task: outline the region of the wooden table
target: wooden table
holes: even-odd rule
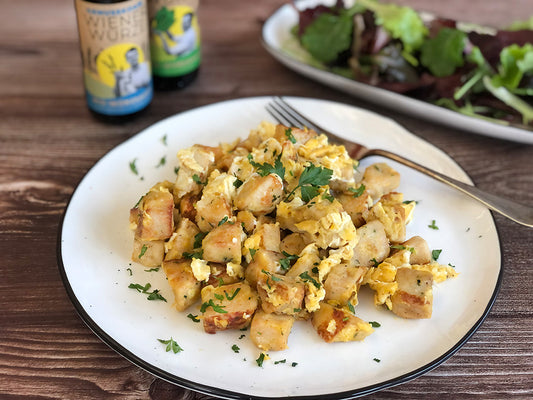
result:
[[[412,132],[444,150],[462,166],[480,188],[533,206],[533,147],[475,135],[401,115],[392,110],[380,108],[319,85],[288,70],[271,58],[259,43],[262,22],[285,0],[272,0],[258,2],[203,0],[201,6],[204,47],[202,68],[197,82],[181,92],[157,93],[149,111],[136,121],[121,125],[106,125],[93,119],[86,108],[81,81],[81,67],[73,3],[66,0],[0,0],[0,236],[0,399],[192,399],[205,397],[169,384],[136,367],[103,344],[79,318],[63,287],[56,264],[56,244],[58,225],[69,197],[84,174],[106,152],[144,128],[167,116],[202,105],[240,97],[275,94],[314,97],[339,101],[370,109],[393,118]],[[496,215],[495,220],[500,235],[504,265],[502,288],[490,315],[468,343],[449,360],[431,372],[415,380],[370,396],[374,399],[448,398],[453,399],[477,398],[492,399],[533,397],[533,317],[531,306],[533,231]],[[529,0],[449,0],[442,2],[406,0],[401,2],[459,19],[502,26],[533,14],[533,3]]]

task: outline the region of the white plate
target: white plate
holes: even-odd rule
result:
[[[316,68],[305,63],[284,49],[284,45],[291,36],[290,29],[298,23],[298,14],[291,4],[286,4],[280,8],[265,22],[262,32],[263,45],[272,56],[289,68],[307,77],[344,92],[367,101],[418,117],[482,135],[529,144],[533,144],[533,131],[503,125],[464,115],[454,111],[383,89],[355,81],[327,71]],[[324,2],[313,0],[298,1],[298,8],[305,9],[312,5]]]
[[[329,398],[344,398],[368,393],[409,380],[435,367],[454,353],[479,326],[491,307],[500,284],[501,259],[499,241],[492,216],[487,209],[443,185],[394,162],[390,162],[402,175],[401,189],[407,199],[419,200],[414,220],[408,227],[408,236],[417,234],[426,238],[432,249],[442,249],[439,262],[455,264],[460,276],[435,286],[433,318],[429,320],[405,320],[373,305],[370,290],[362,290],[357,315],[367,321],[378,321],[382,326],[362,342],[327,344],[320,339],[308,322],[297,322],[289,339],[290,350],[272,353],[261,369],[255,361],[259,353],[248,338],[240,339],[241,331],[231,331],[208,335],[203,332],[203,328],[172,308],[173,295],[162,272],[145,272],[141,265],[129,264],[133,235],[128,226],[129,210],[154,182],[174,178],[175,155],[177,150],[198,143],[213,145],[245,136],[263,120],[272,120],[264,107],[270,98],[262,97],[229,101],[200,108],[168,118],[146,129],[109,152],[85,176],[73,194],[65,213],[58,243],[59,266],[67,292],[83,320],[108,345],[133,363],[161,378],[191,389],[226,398],[322,396]],[[318,123],[348,137],[352,137],[368,145],[392,150],[465,182],[471,181],[457,164],[440,150],[408,132],[394,122],[376,114],[339,103],[303,98],[287,98],[292,105],[317,119]],[[144,295],[127,287],[131,283],[145,284],[149,282],[170,302],[148,301]],[[177,354],[168,353],[158,340],[173,337],[185,351]],[[132,174],[128,163],[135,159],[140,176]],[[433,230],[428,227],[433,219],[440,230]],[[363,167],[380,158],[374,158],[362,161]],[[156,168],[162,157],[166,157],[166,165]],[[240,354],[231,351],[234,344],[240,347]],[[193,306],[189,312],[199,314],[198,307]],[[273,363],[286,358],[286,363]]]

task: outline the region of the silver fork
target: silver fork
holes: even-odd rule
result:
[[[533,208],[515,202],[483,191],[471,185],[464,183],[428,168],[407,159],[394,153],[380,149],[370,149],[358,143],[344,139],[323,128],[303,115],[291,106],[281,97],[274,97],[272,101],[266,106],[266,110],[270,113],[275,120],[284,125],[297,127],[301,128],[306,127],[327,135],[331,142],[344,145],[349,155],[354,159],[359,160],[369,156],[375,155],[387,158],[412,168],[450,186],[460,191],[485,205],[490,209],[518,223],[529,227],[533,227]]]

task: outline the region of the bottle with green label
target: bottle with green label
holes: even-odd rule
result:
[[[200,31],[197,15],[199,0],[149,0],[149,17],[151,41],[151,51],[154,85],[156,89],[163,90],[181,89],[191,83],[197,76],[201,60]]]
[[[89,109],[97,116],[109,121],[122,121],[127,120],[144,110],[151,102],[153,95],[149,38],[148,13],[146,0],[75,0],[86,98]]]

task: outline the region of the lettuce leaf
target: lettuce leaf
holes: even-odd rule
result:
[[[525,74],[533,73],[533,45],[531,44],[520,46],[513,44],[503,49],[500,54],[500,64],[498,68],[498,74],[491,78],[492,84],[496,87],[500,87],[502,86],[512,91],[519,86],[522,79]]]
[[[423,65],[428,68],[433,75],[439,77],[449,76],[455,72],[456,68],[464,65],[464,61],[463,52],[467,35],[463,32],[455,29],[445,27],[440,30],[436,37],[426,40],[421,47],[421,53],[420,60]]]
[[[358,0],[358,3],[372,11],[376,14],[376,24],[382,26],[393,38],[398,39],[403,43],[404,49],[407,53],[411,53],[421,47],[428,32],[428,30],[417,12],[411,8],[392,4],[383,4],[379,3],[374,0]]]

